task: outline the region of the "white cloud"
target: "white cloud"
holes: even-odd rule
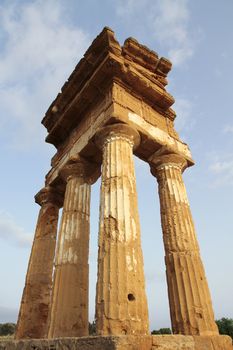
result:
[[[120,16],[124,17],[128,16],[132,16],[133,12],[138,12],[139,10],[144,8],[147,3],[147,0],[135,1],[137,0],[117,0],[116,3],[117,3],[116,10],[117,15]]]
[[[233,125],[226,125],[223,130],[224,133],[233,133]]]
[[[210,166],[211,171],[214,175],[215,176],[213,184],[215,187],[218,186],[232,186],[233,184],[233,154],[228,154],[221,157],[216,155],[215,159]]]
[[[189,25],[190,13],[188,7],[189,0],[154,0],[153,2],[148,0],[139,1],[127,0],[118,0],[117,10],[117,14],[122,17],[128,18],[128,20],[134,20],[134,15],[139,13],[142,18],[143,15],[143,24],[149,27],[152,36],[162,44],[164,48],[167,48],[168,52],[168,58],[170,58],[174,65],[180,65],[193,55],[195,47],[193,36]]]
[[[2,50],[0,56],[0,74],[1,78],[0,89],[0,107],[1,116],[0,133],[5,133],[7,127],[10,134],[7,144],[17,148],[29,148],[36,143],[43,140],[43,129],[40,125],[40,121],[49,105],[55,97],[65,80],[72,71],[88,45],[90,39],[81,29],[73,27],[65,21],[65,9],[62,1],[48,0],[48,1],[36,0],[32,2],[20,3],[16,1],[4,2],[4,5],[0,5],[0,28],[4,38]]]
[[[8,240],[19,246],[26,247],[30,246],[31,244],[32,238],[32,234],[26,232],[25,229],[16,224],[14,220],[10,214],[5,212],[0,212],[0,238],[4,240]]]
[[[159,40],[164,43],[168,48],[168,56],[172,61],[174,65],[178,65],[182,63],[192,56],[194,50],[193,45],[188,28],[189,13],[188,8],[188,0],[157,0],[157,7],[156,12],[152,12],[151,19],[156,34]]]

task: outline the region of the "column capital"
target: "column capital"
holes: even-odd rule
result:
[[[61,169],[59,173],[63,179],[67,182],[71,179],[75,177],[80,177],[84,179],[88,183],[92,184],[97,180],[101,173],[100,168],[97,164],[93,163],[93,164],[81,157],[78,157],[76,161],[68,163]]]
[[[179,169],[182,172],[187,168],[188,164],[187,160],[182,156],[178,154],[173,153],[158,155],[156,153],[150,157],[149,162],[151,170],[152,175],[156,177],[157,177],[160,171],[170,167]]]
[[[98,131],[97,132],[95,136],[95,142],[99,148],[102,148],[105,144],[118,139],[123,139],[127,141],[135,150],[140,143],[140,136],[139,132],[130,126],[126,124],[118,123],[119,124],[114,124],[105,126]]]
[[[53,187],[51,186],[46,186],[40,190],[35,196],[35,202],[41,206],[45,204],[50,203],[57,205],[59,208],[63,206],[63,201],[64,199],[62,194]]]

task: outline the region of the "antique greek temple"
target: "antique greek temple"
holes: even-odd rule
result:
[[[18,319],[15,347],[19,340],[34,339],[35,348],[28,345],[27,349],[120,349],[144,350],[161,349],[232,350],[231,339],[226,336],[219,336],[215,322],[210,293],[201,258],[190,207],[182,175],[183,171],[194,164],[189,148],[180,138],[174,128],[175,111],[171,108],[175,99],[166,91],[167,77],[172,65],[170,61],[145,47],[129,37],[121,47],[110,28],[104,28],[90,46],[49,108],[42,121],[48,132],[46,142],[53,144],[57,151],[51,162],[51,169],[46,176],[45,185],[34,197],[40,208]],[[151,336],[149,332],[148,310],[143,265],[143,259],[133,154],[148,163],[153,177],[158,183],[169,303],[173,335],[161,336]],[[96,317],[97,337],[90,337],[88,333],[89,255],[90,209],[91,187],[101,177],[98,250],[98,273],[96,291]],[[61,216],[59,228],[58,223],[60,207]]]

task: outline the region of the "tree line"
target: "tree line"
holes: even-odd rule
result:
[[[229,318],[222,318],[220,319],[215,321],[218,327],[220,335],[227,335],[231,337],[233,340],[233,319]],[[170,328],[160,328],[162,329],[152,331],[151,334],[172,334],[172,332]]]
[[[14,323],[0,323],[0,336],[4,336],[11,335],[15,333],[16,324]]]
[[[233,319],[229,318],[222,318],[218,320],[215,320],[219,330],[219,333],[225,335],[229,335],[233,340]],[[14,323],[0,323],[0,336],[5,336],[14,334],[16,328],[16,324]],[[172,334],[172,332],[170,328],[161,328],[158,330],[154,330],[150,333],[154,335],[165,334]],[[89,323],[89,334],[92,335],[96,335],[96,324],[94,320],[92,323]]]
[[[215,321],[218,327],[220,335],[221,334],[230,336],[233,340],[233,319],[229,318],[222,318],[220,319]],[[161,328],[158,330],[154,330],[150,333],[154,335],[172,334],[172,332],[170,328]],[[96,324],[94,320],[92,323],[89,323],[89,334],[92,335],[96,335]]]

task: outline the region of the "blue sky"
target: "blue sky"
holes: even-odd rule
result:
[[[0,178],[0,322],[15,321],[23,288],[30,248],[39,209],[32,198],[44,184],[44,177],[50,168],[50,160],[55,151],[54,147],[44,142],[46,131],[40,123],[45,112],[67,78],[91,42],[104,26],[109,26],[114,30],[121,45],[127,37],[132,36],[158,53],[173,60],[173,68],[169,76],[168,91],[177,99],[174,108],[177,112],[176,127],[182,139],[189,144],[196,165],[185,172],[184,176],[211,292],[216,318],[233,316],[233,253],[232,211],[233,185],[233,74],[232,65],[233,59],[232,22],[233,0],[218,1],[214,0],[139,0],[95,0],[48,0],[22,1],[0,0],[0,151],[1,167]],[[136,159],[136,172],[147,290],[151,329],[170,326],[165,275],[164,257],[156,180],[150,174],[148,165]],[[91,211],[90,294],[90,321],[94,316],[94,303],[96,272],[99,194],[100,180],[93,186]]]

